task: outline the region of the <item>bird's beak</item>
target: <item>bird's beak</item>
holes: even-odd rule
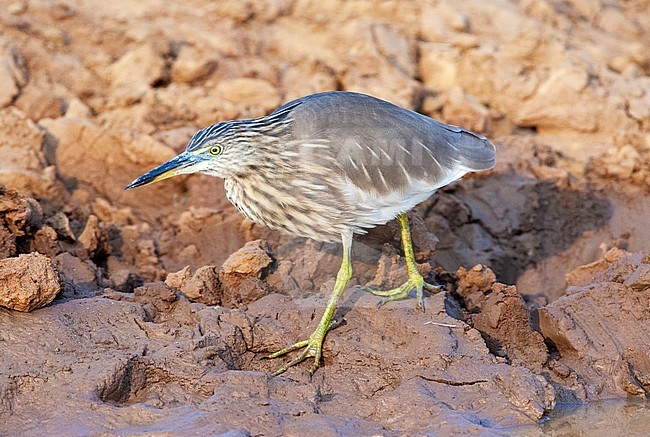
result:
[[[191,173],[190,168],[200,160],[196,156],[187,152],[184,152],[174,158],[158,166],[137,178],[124,188],[127,190],[169,178],[178,174]]]

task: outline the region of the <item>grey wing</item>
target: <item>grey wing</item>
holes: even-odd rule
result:
[[[480,171],[492,168],[495,163],[495,148],[487,139],[480,135],[456,126],[447,125],[417,113],[366,95],[342,92],[332,92],[313,95],[302,99],[302,104],[293,111],[294,123],[294,136],[301,141],[324,140],[330,147],[328,153],[334,154],[345,177],[362,190],[383,195],[397,191],[432,191],[456,179],[469,171]]]

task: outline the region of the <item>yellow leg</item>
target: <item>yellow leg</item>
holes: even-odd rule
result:
[[[343,248],[343,256],[342,263],[336,278],[333,292],[331,294],[323,315],[315,331],[310,335],[309,339],[298,342],[268,356],[267,358],[275,358],[296,350],[302,349],[301,353],[295,358],[273,372],[273,377],[285,372],[288,368],[297,364],[310,357],[314,357],[314,361],[310,369],[310,373],[313,374],[319,366],[322,352],[322,345],[327,332],[333,324],[332,318],[334,314],[341,296],[345,290],[352,274],[351,253],[352,234],[342,236]]]
[[[408,280],[400,286],[390,290],[384,291],[380,291],[365,287],[365,289],[373,294],[384,297],[378,304],[379,307],[390,301],[399,300],[407,297],[411,291],[415,289],[416,293],[416,300],[418,308],[424,310],[423,288],[431,292],[438,292],[442,287],[433,285],[426,283],[417,268],[410,231],[407,213],[402,213],[397,217],[401,227],[401,235],[408,275]]]

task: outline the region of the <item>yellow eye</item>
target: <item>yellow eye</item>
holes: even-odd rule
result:
[[[209,153],[212,155],[218,155],[222,153],[222,147],[217,145],[214,145],[216,146],[212,146],[209,150]]]

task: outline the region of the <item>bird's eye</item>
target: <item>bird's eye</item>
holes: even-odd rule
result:
[[[217,145],[214,145],[216,146],[212,146],[209,150],[209,153],[212,155],[218,155],[222,153],[222,147]]]

